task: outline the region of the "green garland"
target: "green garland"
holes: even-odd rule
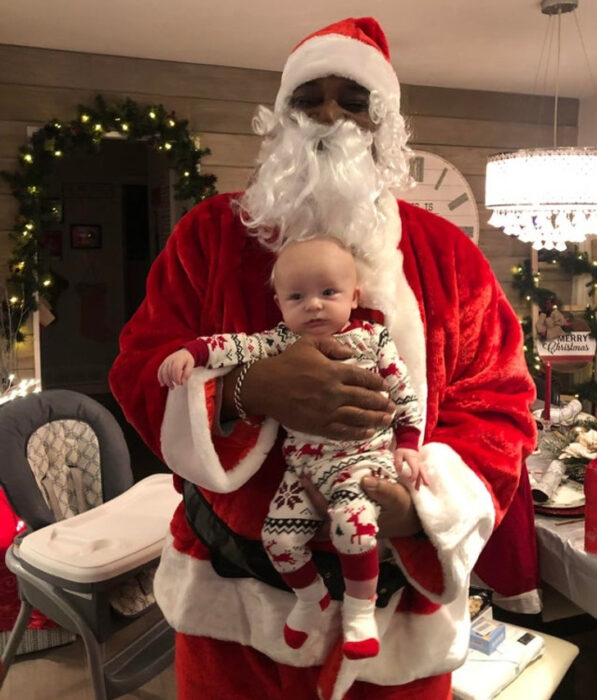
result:
[[[18,308],[25,320],[37,306],[38,295],[51,299],[56,280],[40,253],[38,236],[49,225],[56,222],[58,217],[46,188],[56,160],[73,154],[97,151],[103,138],[110,132],[116,132],[128,141],[142,140],[168,157],[178,176],[174,187],[176,199],[198,202],[216,193],[216,176],[200,173],[201,158],[210,153],[209,149],[200,149],[187,130],[187,120],[179,120],[173,112],[167,112],[162,105],[141,106],[129,98],[117,103],[107,103],[102,96],[96,96],[93,106],[78,106],[78,117],[69,122],[53,119],[34,133],[28,143],[19,148],[19,170],[12,172],[1,171],[0,175],[9,183],[13,194],[18,199],[18,214],[11,236],[14,246],[9,262],[8,291],[8,303]]]
[[[562,270],[574,276],[579,275],[590,275],[591,279],[586,284],[588,296],[593,300],[597,286],[597,261],[591,261],[587,253],[580,253],[576,246],[571,250],[561,252],[551,251],[547,252],[543,251],[539,255],[539,261],[559,266]],[[520,299],[536,304],[542,308],[548,299],[557,304],[557,296],[555,292],[539,285],[541,272],[533,274],[531,270],[531,262],[527,259],[513,269],[513,287],[518,290]],[[522,319],[521,323],[524,335],[524,346],[526,362],[530,372],[534,376],[540,375],[542,370],[540,359],[534,348],[534,342],[531,316],[527,316]],[[574,387],[575,393],[580,399],[585,399],[597,404],[597,378],[593,376],[589,380]],[[597,306],[592,306],[589,302],[586,306],[583,316],[593,337],[597,337]]]

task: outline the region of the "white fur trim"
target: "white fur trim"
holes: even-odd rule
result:
[[[289,99],[296,87],[306,82],[319,78],[332,75],[348,78],[368,89],[378,91],[383,98],[394,94],[399,104],[400,88],[397,76],[392,66],[378,49],[362,41],[338,34],[325,34],[307,40],[291,53],[284,67],[279,91],[275,103],[275,111],[279,113],[285,111]]]
[[[387,225],[398,231],[394,251],[393,296],[395,300],[393,308],[388,310],[382,309],[388,329],[400,355],[407,365],[412,386],[416,391],[422,416],[421,436],[424,432],[427,401],[426,351],[424,327],[416,297],[405,276],[403,266],[403,254],[397,247],[401,238],[401,222],[397,200],[387,193],[381,203],[382,208],[387,218]]]
[[[164,458],[171,470],[188,481],[207,489],[220,493],[227,493],[237,490],[252,477],[263,463],[267,455],[275,442],[278,431],[278,423],[269,417],[263,422],[255,445],[239,463],[229,470],[223,468],[212,441],[205,395],[205,383],[227,373],[233,369],[228,367],[217,370],[210,370],[203,368],[194,369],[188,381],[182,386],[178,386],[169,393],[161,429],[161,445]]]
[[[232,641],[258,649],[277,662],[302,667],[322,664],[341,633],[340,604],[334,600],[322,614],[321,625],[310,636],[302,649],[294,650],[285,645],[282,635],[284,622],[295,601],[294,594],[281,591],[249,578],[220,578],[208,562],[177,551],[169,534],[154,581],[155,596],[168,622],[179,632]],[[468,592],[465,588],[456,600],[428,615],[393,612],[400,599],[401,591],[395,594],[387,607],[376,611],[381,641],[381,652],[376,658],[352,662],[343,662],[335,689],[348,688],[356,678],[380,685],[403,684],[419,678],[451,671],[462,663],[467,653],[469,632],[468,613]]]
[[[468,588],[470,573],[482,549],[492,533],[495,519],[495,510],[489,492],[483,483],[452,448],[442,443],[427,443],[420,449],[420,456],[429,476],[430,486],[415,490],[409,482],[403,483],[411,492],[414,504],[424,529],[437,552],[443,575],[444,590],[439,596],[423,588],[417,580],[409,578],[412,585],[433,602],[443,604],[456,599]],[[400,557],[394,552],[398,562]]]
[[[501,608],[515,613],[532,614],[540,613],[543,609],[543,605],[540,592],[536,589],[534,589],[512,596],[506,596],[493,591],[492,596],[492,602]],[[490,585],[488,585],[473,571],[471,575],[471,585],[492,590]]]

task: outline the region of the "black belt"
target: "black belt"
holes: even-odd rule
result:
[[[227,578],[254,578],[276,588],[290,590],[272,564],[261,542],[244,538],[233,531],[216,515],[197,487],[190,482],[184,480],[183,489],[186,517],[194,533],[209,551],[213,568],[219,576]],[[313,550],[313,559],[333,599],[342,600],[344,589],[344,582],[338,556],[332,552]],[[402,571],[393,561],[382,561],[380,565],[376,606],[385,607],[394,593],[405,585],[407,581]]]

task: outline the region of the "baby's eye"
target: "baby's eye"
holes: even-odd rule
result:
[[[332,288],[328,288],[323,291],[323,296],[333,296],[335,293],[336,295],[336,290]]]
[[[299,301],[301,298],[301,294],[299,293],[294,293],[289,295],[288,299],[292,301]]]

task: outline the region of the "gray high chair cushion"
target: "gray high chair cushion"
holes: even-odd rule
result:
[[[100,446],[101,502],[108,501],[132,486],[133,479],[128,448],[121,429],[113,415],[96,401],[82,394],[66,390],[49,390],[17,399],[0,406],[0,450],[1,454],[0,479],[12,506],[29,527],[34,530],[54,522],[66,514],[60,514],[57,518],[46,501],[32,470],[27,451],[32,435],[42,427],[57,421],[73,421],[89,425]],[[81,430],[73,426],[74,435]]]

